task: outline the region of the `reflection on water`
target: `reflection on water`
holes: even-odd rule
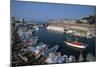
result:
[[[62,54],[72,55],[76,56],[76,60],[79,55],[80,53],[80,51],[74,49],[65,45],[64,41],[66,40],[70,40],[69,36],[70,38],[71,37],[71,40],[74,41],[75,40],[75,36],[70,36],[71,35],[66,34],[53,31],[48,30],[44,27],[41,27],[37,33],[37,34],[39,37],[39,42],[43,42],[47,44],[51,47],[55,45],[59,45],[59,50],[57,50],[62,52]],[[92,38],[88,39],[84,37],[82,38],[83,37],[78,37],[78,41],[79,41],[83,43],[87,43],[89,45],[86,49],[82,51],[82,52],[85,57],[87,53],[90,53],[94,55],[95,57],[95,38]]]

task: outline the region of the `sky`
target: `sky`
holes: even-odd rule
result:
[[[84,17],[91,15],[95,15],[96,11],[95,9],[97,8],[94,6],[89,6],[83,5],[85,6],[79,5],[65,4],[61,4],[47,3],[32,2],[21,2],[19,1],[15,2],[17,1],[12,1],[11,8],[11,16],[13,16],[23,18],[27,20],[38,20],[42,21],[50,19],[56,19],[54,20],[65,19],[74,19],[74,20],[83,18]]]

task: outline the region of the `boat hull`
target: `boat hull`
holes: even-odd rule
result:
[[[63,42],[69,46],[81,49],[85,49],[86,47],[82,45],[78,46],[79,45],[75,45],[71,43],[65,41]]]

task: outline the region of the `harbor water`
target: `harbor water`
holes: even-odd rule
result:
[[[50,48],[51,47],[55,45],[59,45],[59,47],[58,52],[59,50],[62,54],[63,55],[69,55],[67,56],[72,55],[74,55],[76,58],[77,60],[81,52],[83,55],[85,59],[87,57],[85,56],[89,53],[91,53],[95,58],[96,56],[95,51],[96,53],[95,48],[96,50],[96,44],[95,40],[96,38],[95,37],[91,38],[82,37],[78,37],[78,41],[80,41],[80,42],[88,44],[88,47],[84,50],[81,51],[68,46],[63,42],[66,40],[68,40],[75,41],[76,37],[74,36],[69,35],[71,34],[67,34],[55,31],[47,30],[46,27],[40,27],[38,31],[37,30],[37,35],[39,39],[38,42],[43,42],[47,44],[47,46],[48,44]]]

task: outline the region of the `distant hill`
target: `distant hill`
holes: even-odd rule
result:
[[[91,24],[96,24],[96,16],[95,15],[93,16],[92,14],[91,16],[85,17],[81,19],[82,20],[87,20],[88,22],[86,23]],[[78,22],[76,23],[85,23],[81,21],[80,21],[80,19],[76,21]]]

